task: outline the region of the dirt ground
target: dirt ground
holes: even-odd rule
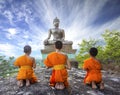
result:
[[[116,68],[120,69],[120,67],[115,67],[112,69],[113,66],[108,67],[106,65],[102,71],[103,75],[103,80],[105,84],[105,89],[102,91],[98,90],[93,90],[91,87],[84,85],[83,80],[86,72],[81,69],[71,68],[73,69],[69,71],[69,78],[68,78],[71,88],[71,95],[120,95],[120,73],[118,69],[118,72]],[[16,84],[16,80],[15,78],[16,74],[7,78],[1,78],[0,81],[0,95],[70,95],[64,91],[54,91],[48,86],[49,78],[49,77],[51,73],[51,69],[41,68],[42,67],[37,67],[36,71],[35,69],[36,74],[38,77],[40,81],[40,82],[37,83],[32,85],[29,87],[25,87],[19,88]],[[61,93],[63,94],[60,94]]]

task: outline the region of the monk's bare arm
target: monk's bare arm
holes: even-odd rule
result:
[[[36,68],[36,65],[35,58],[32,58],[33,62],[33,68]]]
[[[66,54],[67,58],[67,69],[71,70],[71,65],[67,55]]]
[[[98,61],[100,65],[100,70],[103,70],[103,66],[101,60],[98,60]]]

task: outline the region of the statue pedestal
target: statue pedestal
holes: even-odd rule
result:
[[[61,51],[67,54],[68,57],[71,62],[73,63],[74,60],[75,62],[75,57],[76,49],[72,49],[72,45],[65,45],[67,44],[63,45],[63,47]],[[44,61],[44,60],[47,56],[48,54],[55,51],[54,45],[47,45],[43,47],[45,48],[41,50],[42,57],[42,61]]]
[[[67,54],[75,54],[76,50],[77,49],[72,49],[72,45],[63,45],[63,47],[61,51]],[[42,50],[41,51],[42,54],[47,54],[51,52],[55,51],[54,45],[48,45],[44,46],[44,49]]]

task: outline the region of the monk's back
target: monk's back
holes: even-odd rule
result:
[[[25,55],[20,56],[17,60],[17,64],[20,66],[32,66],[33,64],[32,59],[29,57]]]
[[[52,65],[54,65],[65,64],[67,59],[67,58],[65,54],[56,52],[53,52],[49,54],[48,57],[50,57],[50,61],[49,59],[50,63],[52,63]]]
[[[85,62],[84,66],[86,69],[86,67],[91,70],[94,69],[101,69],[101,65],[99,61],[92,58],[88,58],[88,59],[83,62]]]
[[[86,76],[84,80],[85,83],[89,83],[93,81],[98,82],[100,82],[102,79],[101,69],[101,65],[100,62],[95,59],[91,58],[90,58],[84,61],[84,63],[83,68],[87,70],[87,72]]]

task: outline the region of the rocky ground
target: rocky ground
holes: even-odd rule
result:
[[[48,86],[49,78],[51,71],[51,69],[49,69],[37,67],[36,71],[36,74],[40,80],[41,81],[37,83],[32,85],[29,87],[24,87],[20,88],[16,85],[16,81],[15,77],[16,75],[5,78],[1,78],[0,81],[0,95],[69,95],[66,91],[68,90],[62,90],[64,91],[58,90],[54,90],[54,91]],[[109,70],[110,71],[103,70],[103,79],[105,83],[105,87],[104,91],[96,90],[94,90],[88,86],[85,86],[83,82],[84,74],[85,76],[85,71],[78,69],[72,68],[71,72],[70,70],[69,73],[69,80],[71,87],[71,95],[120,95],[120,74]]]

